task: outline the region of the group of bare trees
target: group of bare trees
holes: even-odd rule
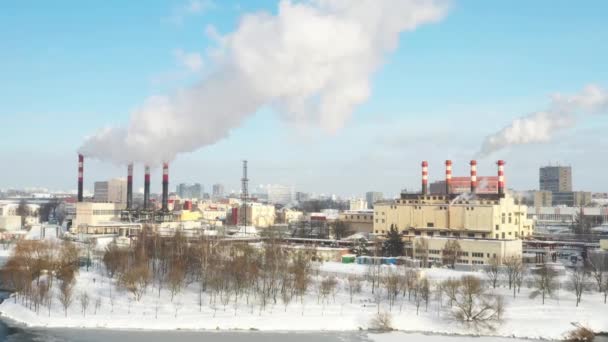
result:
[[[1,271],[2,286],[14,292],[14,301],[21,300],[24,305],[39,313],[42,306],[46,306],[50,312],[53,301],[52,295],[54,287],[58,287],[57,296],[67,315],[67,309],[73,301],[73,288],[75,281],[75,276],[78,271],[79,261],[79,250],[73,243],[66,241],[59,243],[52,241],[23,240],[16,242],[13,254],[7,261]]]
[[[206,296],[208,305],[215,310],[219,307],[227,308],[232,303],[236,315],[240,302],[244,302],[254,311],[254,302],[258,304],[261,312],[269,303],[276,304],[281,300],[286,305],[294,299],[302,299],[311,286],[314,254],[311,249],[303,248],[295,252],[284,247],[279,240],[268,239],[260,249],[246,243],[230,242],[204,237],[193,240],[186,239],[179,231],[169,237],[162,237],[145,229],[138,237],[133,248],[125,249],[110,245],[103,256],[103,260],[108,277],[116,279],[115,285],[131,293],[133,300],[139,301],[145,293],[153,287],[160,299],[163,288],[168,291],[172,302],[185,287],[198,284],[199,304],[201,311]],[[320,290],[325,301],[331,293],[332,282],[322,282]]]

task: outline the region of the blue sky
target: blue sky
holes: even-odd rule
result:
[[[589,83],[608,88],[608,25],[605,21],[608,1],[491,1],[455,0],[444,20],[401,34],[398,49],[387,57],[381,69],[373,77],[371,98],[356,109],[344,127],[333,135],[316,128],[298,129],[280,119],[275,110],[267,107],[252,115],[226,139],[192,153],[180,155],[172,165],[172,182],[202,182],[208,189],[213,182],[225,183],[228,189],[237,189],[241,159],[249,159],[252,184],[280,183],[294,185],[297,190],[358,196],[371,189],[393,195],[403,188],[417,189],[419,181],[419,162],[425,158],[431,162],[431,179],[442,178],[443,159],[454,159],[456,174],[465,174],[469,160],[487,136],[509,124],[515,118],[546,107],[553,92],[573,94]],[[73,1],[3,1],[0,12],[0,118],[2,122],[0,188],[35,186],[66,190],[75,188],[76,150],[84,138],[104,126],[128,123],[131,111],[151,95],[169,93],[199,81],[212,66],[206,53],[216,45],[206,32],[211,25],[222,35],[234,31],[242,14],[262,10],[276,13],[277,1],[209,1],[193,11],[189,1],[151,1],[144,2],[104,1],[89,2]],[[538,167],[551,161],[574,166],[575,188],[608,192],[608,184],[601,170],[607,165],[600,157],[608,146],[604,133],[608,127],[606,116],[592,116],[571,129],[557,133],[548,143],[509,147],[480,162],[480,174],[495,174],[494,159],[507,159],[508,185],[518,189],[537,188]],[[86,186],[90,188],[93,181],[123,175],[123,166],[87,160]],[[200,54],[203,61],[201,70],[192,71],[175,57],[176,50]]]

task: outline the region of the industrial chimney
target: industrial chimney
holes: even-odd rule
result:
[[[422,167],[422,195],[427,195],[428,193],[428,162],[423,160],[421,165]]]
[[[445,183],[446,187],[445,191],[448,196],[451,192],[452,169],[452,161],[450,160],[446,160],[445,163],[446,168],[445,173]]]
[[[504,160],[499,160],[497,161],[498,169],[498,194],[504,194],[505,183],[504,176],[504,167],[505,163]]]
[[[477,164],[476,160],[471,160],[470,163],[470,190],[472,194],[476,193],[477,181]]]
[[[78,193],[77,198],[78,202],[83,202],[83,179],[84,161],[84,157],[81,153],[78,156]]]
[[[167,213],[168,209],[168,197],[169,175],[169,164],[165,162],[163,165],[162,186],[162,211]]]
[[[147,210],[149,205],[150,189],[150,167],[147,165],[145,165],[144,189],[144,204],[143,206],[144,210]]]
[[[127,185],[127,210],[128,210],[132,209],[133,201],[133,165],[131,162],[128,166]]]

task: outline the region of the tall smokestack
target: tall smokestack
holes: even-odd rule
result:
[[[149,205],[150,191],[150,167],[147,165],[145,165],[144,189],[144,210],[147,210]]]
[[[83,202],[83,182],[84,162],[84,157],[81,153],[78,156],[78,193],[77,198],[78,202]]]
[[[499,160],[497,161],[498,169],[498,194],[504,194],[505,183],[504,174],[504,167],[505,163],[504,160]]]
[[[445,191],[448,196],[451,192],[452,169],[452,161],[450,160],[446,160],[445,163],[446,168],[445,173],[445,183],[446,187]]]
[[[169,175],[169,164],[165,162],[166,163],[163,163],[162,186],[162,211],[167,212],[168,210],[168,197]]]
[[[128,166],[127,185],[127,208],[128,210],[132,209],[133,199],[133,165],[131,162]]]
[[[476,193],[477,181],[477,164],[476,160],[471,160],[470,163],[470,190],[472,194]]]
[[[422,195],[427,195],[428,193],[428,162],[423,160],[421,165],[422,167]]]

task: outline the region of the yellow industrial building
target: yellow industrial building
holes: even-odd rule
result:
[[[527,207],[516,203],[513,197],[508,194],[480,194],[469,196],[406,194],[402,194],[400,199],[391,202],[377,203],[374,209],[374,216],[373,229],[375,234],[386,234],[393,226],[399,231],[411,236],[478,238],[495,239],[518,239],[530,236],[533,232],[533,221],[527,218]]]
[[[418,260],[424,255],[431,262],[442,262],[444,246],[448,240],[457,240],[460,246],[457,263],[467,265],[484,265],[494,258],[501,262],[508,256],[522,256],[522,239],[529,237],[533,234],[534,226],[533,221],[527,217],[527,206],[521,204],[505,191],[504,161],[498,161],[498,184],[496,193],[477,193],[477,161],[471,160],[470,193],[454,194],[451,187],[451,173],[452,161],[446,160],[446,191],[441,194],[431,194],[427,193],[428,171],[428,162],[422,161],[422,193],[402,193],[398,200],[374,204],[373,233],[384,236],[392,227],[403,234],[404,239],[412,241],[413,254]]]

